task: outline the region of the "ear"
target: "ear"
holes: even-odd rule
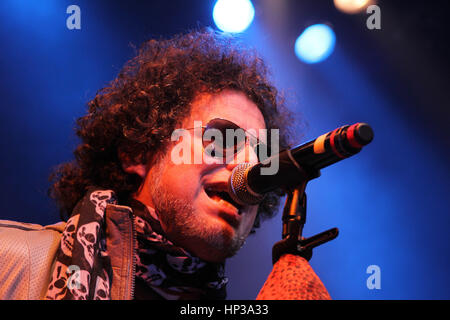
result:
[[[147,165],[145,164],[138,163],[134,160],[131,159],[127,154],[123,152],[119,152],[119,159],[121,163],[122,167],[122,169],[126,172],[130,174],[136,174],[143,179],[146,177],[147,173]]]
[[[142,178],[143,179],[144,179],[147,173],[146,166],[141,164],[137,165],[126,166],[126,168],[123,164],[122,167],[123,168],[125,172],[132,174],[136,174]]]

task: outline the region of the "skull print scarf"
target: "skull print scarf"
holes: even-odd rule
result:
[[[104,215],[107,204],[118,204],[114,191],[91,187],[84,198],[79,201],[68,220],[62,235],[46,296],[50,300],[109,300],[112,277],[111,267],[106,244],[106,235]],[[130,205],[133,209],[136,234],[135,254],[136,274],[134,281],[143,285],[146,292],[151,292],[148,296],[159,299],[226,299],[226,284],[228,280],[224,275],[224,264],[211,263],[203,261],[170,242],[165,236],[155,213],[151,214],[146,206],[136,200],[130,200]]]

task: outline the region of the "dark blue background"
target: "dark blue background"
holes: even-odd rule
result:
[[[449,140],[447,133],[449,118],[448,50],[445,45],[449,35],[444,18],[449,6],[443,1],[377,2],[381,9],[381,30],[368,30],[365,23],[368,14],[347,15],[335,10],[332,1],[254,1],[256,12],[255,20],[243,37],[248,44],[256,47],[271,65],[276,83],[283,89],[302,123],[298,126],[299,144],[342,125],[363,122],[369,123],[375,131],[375,140],[358,155],[322,171],[322,176],[308,185],[308,221],[303,235],[308,236],[335,226],[341,230],[337,239],[316,249],[311,263],[334,299],[450,299],[449,251]],[[150,37],[168,36],[199,26],[214,26],[212,19],[213,1],[128,1],[44,0],[40,1],[2,0],[0,4],[0,171],[0,218],[45,224],[57,222],[58,210],[47,196],[48,176],[54,166],[70,159],[77,141],[73,133],[74,121],[85,112],[86,104],[107,82],[113,79],[126,61],[134,55],[134,47]],[[229,299],[254,299],[271,269],[271,246],[281,238],[281,220],[279,215],[263,225],[236,257],[228,261]],[[316,65],[305,65],[295,58],[293,47],[296,38],[307,25],[325,21],[334,27],[337,39],[335,51],[328,60]],[[68,30],[66,9],[71,3],[81,7],[81,30]],[[377,264],[381,271],[381,290],[368,290],[366,268]]]

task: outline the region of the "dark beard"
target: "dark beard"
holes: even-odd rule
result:
[[[240,239],[235,235],[231,235],[222,229],[213,230],[209,230],[204,227],[206,225],[199,216],[192,204],[182,199],[175,198],[166,188],[166,186],[161,182],[164,169],[164,164],[167,157],[165,157],[158,162],[154,171],[154,180],[150,187],[150,190],[155,210],[163,226],[167,226],[165,232],[169,231],[167,235],[168,239],[175,244],[184,248],[190,253],[195,255],[195,248],[190,250],[186,248],[195,241],[201,243],[208,251],[215,252],[215,256],[224,260],[229,257],[234,256],[244,243],[244,239]]]

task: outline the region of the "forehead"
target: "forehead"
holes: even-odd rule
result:
[[[188,123],[183,123],[188,126],[193,124],[193,121],[202,121],[203,126],[210,120],[216,118],[222,118],[233,122],[245,130],[252,129],[258,130],[261,129],[265,129],[265,124],[263,116],[261,112],[254,102],[253,102],[241,92],[237,91],[228,90],[217,94],[200,94],[193,102],[191,108],[191,115],[186,119]]]

